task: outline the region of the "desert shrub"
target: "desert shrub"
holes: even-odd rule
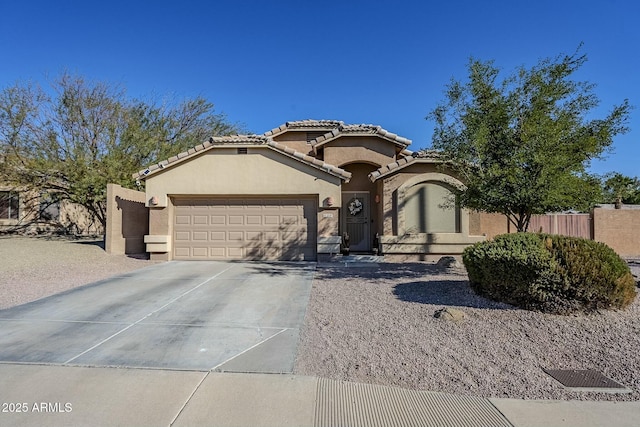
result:
[[[635,282],[628,266],[613,250],[604,244],[580,238],[535,233],[517,233],[498,236],[492,241],[481,242],[467,248],[463,254],[463,261],[468,272],[471,286],[475,292],[491,299],[508,303],[522,308],[560,314],[582,311],[587,312],[605,308],[624,308],[632,302],[636,295]]]

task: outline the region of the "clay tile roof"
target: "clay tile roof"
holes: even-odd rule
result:
[[[329,120],[318,120],[306,119],[308,120],[293,121],[289,121],[278,127],[264,133],[264,136],[274,136],[290,130],[309,130],[316,131],[326,129],[332,129],[337,127],[343,125],[343,121]]]
[[[345,170],[332,165],[297,151],[271,140],[270,140],[267,145],[280,152],[309,165],[339,177],[347,181],[349,181],[351,177],[351,173]]]
[[[231,135],[233,136],[213,137],[209,139],[209,143],[213,145],[243,144],[266,144],[270,140],[268,137],[260,135]]]
[[[181,162],[216,147],[225,146],[261,146],[261,145],[316,168],[324,171],[332,175],[337,176],[347,181],[351,178],[351,173],[344,170],[323,162],[285,146],[277,143],[269,137],[261,135],[232,135],[234,136],[212,137],[207,141],[199,145],[159,163],[153,165],[132,175],[134,179],[145,179],[151,174],[165,168],[172,167]]]
[[[379,126],[368,124],[353,124],[347,125],[341,124],[325,134],[310,142],[315,149],[322,145],[343,135],[377,135],[394,143],[404,149],[411,143],[411,140],[390,132]]]
[[[443,161],[439,153],[434,150],[423,150],[411,154],[401,158],[372,172],[368,175],[369,179],[373,182],[382,177],[398,171],[412,164],[419,163],[442,163]]]

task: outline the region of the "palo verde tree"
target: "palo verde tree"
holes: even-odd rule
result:
[[[104,226],[106,222],[106,183],[116,183],[130,188],[134,185],[130,175],[145,166],[176,154],[200,143],[211,136],[234,134],[238,132],[238,126],[227,122],[225,116],[214,113],[213,105],[202,98],[188,99],[180,103],[162,104],[128,99],[120,87],[102,82],[90,82],[82,77],[63,73],[52,85],[52,96],[32,84],[17,84],[0,91],[0,181],[20,189],[47,193],[53,201],[67,200],[82,205]]]
[[[599,101],[594,92],[594,84],[572,80],[573,74],[586,62],[586,56],[576,53],[543,60],[531,68],[520,67],[511,75],[499,81],[500,70],[491,61],[485,62],[471,58],[468,67],[468,80],[464,82],[454,80],[447,86],[445,99],[426,118],[434,121],[433,148],[440,151],[442,158],[452,163],[465,183],[467,189],[457,194],[460,205],[473,210],[505,214],[518,231],[526,231],[532,214],[572,209],[581,210],[588,209],[600,196],[599,179],[587,173],[590,160],[598,157],[610,149],[614,136],[625,132],[630,108],[628,101],[614,107],[608,115],[601,119],[589,118]]]
[[[617,172],[607,174],[603,178],[602,184],[603,196],[603,202],[608,203],[640,204],[640,179],[637,177],[629,177]]]

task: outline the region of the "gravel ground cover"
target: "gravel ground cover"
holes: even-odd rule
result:
[[[344,380],[478,396],[535,399],[617,400],[640,400],[640,297],[625,311],[606,311],[591,315],[558,316],[527,311],[487,300],[474,294],[469,285],[463,268],[444,270],[425,264],[380,264],[380,268],[318,268],[301,338],[295,373]],[[590,369],[598,371],[631,389],[633,393],[621,394],[570,392],[545,373],[542,369]],[[466,315],[462,321],[454,322],[435,318],[434,313],[441,308],[459,309]],[[640,263],[631,265],[636,275],[640,275]]]
[[[102,239],[51,237],[25,237],[3,236],[0,240],[0,309],[22,304],[79,286],[150,265],[151,261],[120,255],[109,255],[104,252]]]
[[[625,311],[606,311],[595,315],[557,316],[525,311],[487,300],[474,294],[469,287],[464,269],[443,270],[433,264],[382,264],[377,268],[318,267],[301,337],[295,373],[336,379],[479,396],[537,399],[620,400],[640,400],[640,297]],[[83,239],[0,237],[0,309],[18,305],[102,279],[151,265],[152,261],[104,253],[101,240]],[[543,372],[542,368],[553,369],[594,369],[632,389],[631,394],[578,393],[564,390],[562,386]],[[434,318],[435,310],[453,308],[463,311],[466,317],[458,323]],[[631,260],[632,272],[640,277],[640,260]]]

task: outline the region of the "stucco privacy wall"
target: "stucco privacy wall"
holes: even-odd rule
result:
[[[112,254],[137,254],[145,252],[144,236],[149,232],[149,212],[145,206],[146,194],[142,192],[124,188],[116,184],[107,184],[107,221],[105,233],[105,252]]]
[[[483,235],[488,239],[492,239],[497,235],[509,233],[510,231],[509,223],[508,219],[505,215],[496,213],[476,212],[470,212],[470,235]]]
[[[146,195],[147,205],[151,207],[149,235],[145,238],[148,252],[171,252],[172,225],[171,197],[185,195],[190,196],[235,195],[258,196],[317,195],[319,203],[318,218],[318,232],[320,236],[337,236],[336,214],[330,215],[322,209],[327,208],[330,199],[336,208],[341,202],[341,178],[326,173],[313,167],[264,147],[249,147],[246,154],[239,154],[236,148],[217,147],[187,160],[176,167],[158,172],[146,179]],[[150,205],[151,198],[157,199],[157,206]]]
[[[619,209],[614,209],[613,206],[595,208],[592,212],[593,240],[605,243],[623,257],[640,257],[640,205],[629,205]],[[480,233],[486,235],[486,239],[491,239],[498,235],[516,232],[514,226],[509,224],[507,219],[503,214],[476,213],[471,214],[471,225],[472,233]],[[538,231],[530,227],[531,232]],[[555,216],[551,213],[548,217]],[[539,217],[547,217],[544,214]]]
[[[592,213],[593,219],[593,239],[606,244],[616,251],[620,255],[624,257],[636,257],[640,256],[640,206],[636,205],[634,206],[626,206],[622,209],[600,208],[595,208]]]
[[[391,174],[383,178],[383,226],[384,234],[381,238],[383,253],[387,255],[402,254],[405,260],[412,254],[419,256],[426,254],[444,254],[461,253],[466,246],[485,239],[482,235],[471,235],[469,213],[466,209],[460,209],[460,233],[429,233],[405,234],[405,227],[403,215],[403,192],[407,190],[413,185],[429,181],[441,182],[453,186],[462,185],[453,174],[444,173],[441,167],[434,163],[419,162],[403,168],[401,173]]]

